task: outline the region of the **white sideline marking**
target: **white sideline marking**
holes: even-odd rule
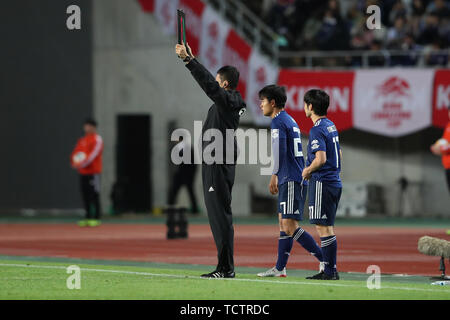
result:
[[[199,276],[188,276],[178,275],[164,274],[118,270],[97,269],[89,268],[80,268],[81,271],[88,271],[110,273],[126,274],[161,277],[169,277],[185,279],[218,280],[236,281],[245,282],[270,283],[286,284],[327,286],[342,287],[365,288],[367,286],[361,286],[348,284],[336,283],[323,283],[313,279],[313,282],[291,281],[264,280],[254,279],[227,278],[215,279],[206,279]],[[0,263],[0,267],[22,267],[27,268],[50,269],[64,269],[68,268],[64,266],[47,266],[35,265],[13,264],[4,264]],[[443,292],[447,288],[435,289],[409,288],[400,287],[383,286],[379,289],[389,289],[411,291]]]

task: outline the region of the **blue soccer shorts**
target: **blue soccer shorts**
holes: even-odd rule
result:
[[[327,182],[323,182],[311,179],[308,186],[308,196],[309,218],[311,224],[330,226],[334,226],[337,208],[342,192],[342,188],[338,187],[331,187]]]
[[[293,181],[289,181],[279,186],[278,207],[278,212],[282,214],[282,219],[288,219],[303,220],[303,215],[304,205],[306,201],[307,193],[307,186],[297,182]]]

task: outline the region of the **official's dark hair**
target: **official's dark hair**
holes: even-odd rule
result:
[[[277,107],[278,108],[284,108],[287,98],[285,90],[285,88],[281,86],[273,85],[267,85],[259,91],[259,98],[262,99],[267,98],[268,101],[274,100]]]
[[[97,127],[97,123],[94,119],[90,118],[89,118],[85,120],[84,124],[93,125],[91,126]]]
[[[220,76],[223,82],[224,81],[228,81],[230,90],[231,89],[236,89],[238,85],[240,73],[239,72],[235,67],[231,66],[222,66],[217,72]]]
[[[329,102],[330,100],[329,96],[325,91],[318,89],[312,89],[308,91],[307,91],[304,96],[304,102],[308,105],[312,104],[312,109],[316,115],[320,116],[324,116],[327,114],[327,110],[329,106]]]

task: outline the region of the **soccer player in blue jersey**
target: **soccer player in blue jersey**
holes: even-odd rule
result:
[[[264,115],[272,118],[271,126],[272,140],[272,147],[274,159],[274,167],[269,186],[269,191],[274,195],[278,193],[278,212],[280,231],[280,236],[278,242],[278,260],[274,267],[265,272],[257,274],[261,277],[286,277],[286,265],[293,245],[294,239],[320,261],[319,265],[323,267],[323,261],[321,249],[309,233],[300,227],[298,221],[302,219],[304,206],[307,194],[307,182],[302,179],[302,171],[305,165],[299,127],[295,121],[284,109],[287,98],[284,87],[270,85],[263,88],[259,93],[261,101],[261,108]]]
[[[309,181],[308,188],[309,216],[311,224],[315,224],[316,228],[321,240],[321,246],[325,267],[323,271],[306,279],[327,280],[339,280],[339,277],[336,266],[337,248],[337,243],[334,231],[334,224],[336,213],[342,190],[342,185],[340,176],[342,152],[340,148],[338,132],[333,122],[326,118],[329,102],[329,97],[327,93],[321,90],[315,89],[307,91],[304,97],[304,109],[307,117],[311,119],[314,125],[310,131],[307,149],[307,166],[303,169],[302,177]]]

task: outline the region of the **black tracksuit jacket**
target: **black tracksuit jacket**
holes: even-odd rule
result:
[[[236,138],[226,140],[228,129],[236,130],[239,124],[240,116],[246,111],[246,104],[237,90],[226,90],[220,87],[215,78],[206,68],[194,58],[186,66],[202,89],[214,103],[210,108],[203,126],[202,132],[203,136],[208,129],[217,129],[222,133],[223,141],[223,154],[216,158],[216,163],[206,164],[203,157],[202,173],[204,197],[211,228],[218,252],[218,260],[217,271],[228,272],[234,272],[233,248],[234,244],[234,232],[232,220],[231,201],[231,196],[235,175],[235,165],[238,153]],[[202,141],[202,152],[211,142],[213,141]],[[227,158],[229,152],[234,153]]]

